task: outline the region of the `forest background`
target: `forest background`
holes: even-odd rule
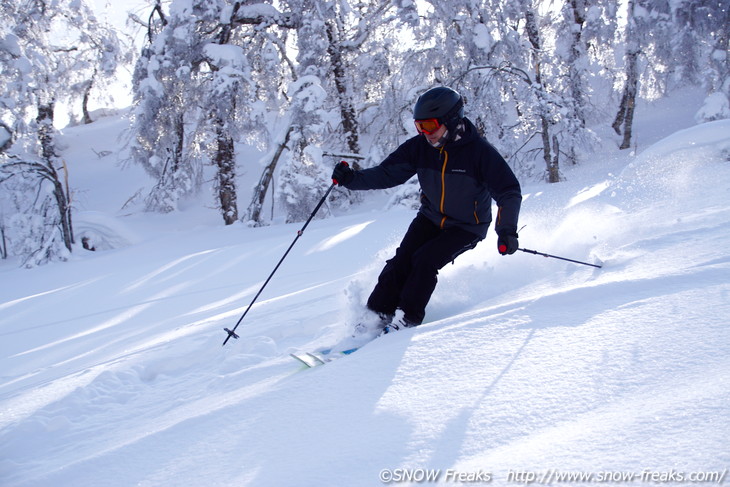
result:
[[[74,230],[74,161],[62,158],[58,135],[64,124],[88,123],[122,99],[130,99],[123,164],[143,167],[150,181],[125,204],[126,211],[175,212],[194,198],[218,209],[222,224],[244,223],[255,226],[304,220],[330,184],[331,167],[342,158],[364,168],[374,165],[414,133],[412,107],[419,94],[433,86],[449,85],[466,97],[467,116],[503,154],[522,181],[560,182],[565,168],[586,161],[605,140],[602,128],[611,126],[620,149],[635,150],[640,135],[631,130],[637,100],[657,100],[690,86],[702,91],[707,98],[696,116],[698,122],[730,118],[730,7],[723,0],[456,0],[448,2],[429,0],[303,0],[266,3],[201,0],[157,1],[129,13],[123,30],[111,24],[83,0],[0,0],[0,257],[29,266],[68,258],[71,252],[93,246]],[[359,203],[362,196],[339,190],[332,193],[321,216]],[[413,180],[392,195],[389,205],[413,205],[419,189]],[[242,174],[260,174],[254,188],[241,189]],[[126,93],[117,82],[126,72],[131,79]]]

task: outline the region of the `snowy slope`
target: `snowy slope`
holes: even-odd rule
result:
[[[413,214],[404,210],[382,211],[361,210],[311,224],[238,330],[242,338],[223,347],[224,331],[237,321],[302,224],[253,229],[240,225],[222,228],[209,209],[165,216],[132,214],[120,209],[132,192],[148,183],[135,168],[125,170],[88,150],[93,144],[111,146],[120,123],[108,120],[66,131],[66,159],[78,161],[71,171],[80,196],[78,218],[108,251],[76,252],[71,262],[24,270],[9,262],[0,264],[0,486],[244,486],[377,486],[390,479],[438,473],[440,484],[459,484],[453,475],[494,485],[511,485],[544,476],[545,483],[564,473],[635,475],[632,484],[647,483],[651,475],[724,473],[730,465],[730,331],[730,120],[681,129],[635,155],[608,149],[591,162],[567,171],[568,181],[556,185],[526,184],[520,234],[523,247],[604,264],[602,270],[521,253],[499,257],[493,236],[445,269],[423,326],[378,339],[356,353],[324,367],[304,371],[287,353],[332,345],[350,331],[342,323],[354,316]]]

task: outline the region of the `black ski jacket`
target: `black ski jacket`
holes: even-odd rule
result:
[[[480,136],[472,122],[465,118],[465,131],[458,140],[446,143],[441,149],[432,147],[423,135],[418,135],[404,142],[378,166],[354,172],[354,179],[344,186],[351,190],[384,189],[403,184],[415,174],[417,174],[421,189],[421,205],[419,212],[441,228],[457,226],[484,238],[492,220],[491,203],[493,197],[499,207],[495,229],[497,233],[516,233],[522,197],[519,182],[506,162],[493,146]]]

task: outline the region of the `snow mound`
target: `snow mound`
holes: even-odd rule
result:
[[[105,213],[96,211],[82,211],[74,213],[74,227],[76,234],[76,239],[83,243],[84,247],[90,250],[95,250],[99,251],[120,248],[135,244],[141,242],[142,238],[133,230],[119,219]]]

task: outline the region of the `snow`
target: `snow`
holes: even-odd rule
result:
[[[265,3],[256,3],[258,4],[244,5],[240,6],[238,13],[238,17],[248,18],[265,17],[275,18],[281,16],[281,12],[272,5]],[[226,18],[230,19],[230,15]]]
[[[698,111],[695,117],[698,123],[715,120],[730,118],[730,101],[724,93],[718,91],[708,95],[703,106]]]
[[[12,56],[17,58],[21,56],[22,52],[19,43],[18,37],[12,34],[7,34],[4,38],[0,39],[0,48],[6,51]]]
[[[238,67],[245,66],[246,62],[243,50],[240,46],[230,45],[224,45],[209,43],[204,46],[204,52],[207,57],[212,60],[213,64],[217,66],[225,66]]]
[[[414,212],[401,207],[383,211],[389,195],[377,191],[365,194],[371,203],[332,218],[313,220],[237,330],[240,338],[222,347],[225,327],[232,328],[295,237],[302,223],[253,228],[240,224],[223,227],[216,212],[202,204],[168,216],[137,213],[124,206],[130,196],[149,183],[138,168],[120,166],[123,150],[116,138],[127,122],[120,116],[65,130],[64,138],[78,226],[102,243],[96,253],[78,248],[67,262],[20,270],[15,261],[0,261],[0,483],[4,486],[189,486],[382,485],[381,479],[411,485],[423,475],[439,475],[439,484],[514,485],[574,472],[628,484],[686,484],[690,474],[706,479],[716,471],[727,481],[730,423],[730,204],[730,120],[693,125],[692,110],[673,99],[684,119],[667,116],[672,129],[663,133],[651,119],[653,138],[635,155],[609,147],[584,164],[565,169],[566,181],[557,184],[525,183],[520,239],[521,246],[589,262],[604,262],[600,269],[522,253],[498,256],[494,235],[444,269],[423,326],[377,339],[354,354],[317,369],[303,370],[287,353],[333,345],[350,333],[344,322],[357,315],[385,259],[392,253]],[[636,115],[650,117],[653,105],[641,105]],[[637,119],[635,133],[648,134]],[[252,186],[259,175],[249,170]]]
[[[474,26],[474,44],[479,48],[484,50],[488,50],[491,42],[493,41],[486,25],[479,23]]]
[[[320,80],[317,76],[311,75],[307,75],[301,77],[297,80],[290,83],[288,89],[290,96],[295,97],[300,101],[303,110],[307,112],[313,112],[321,109],[323,101],[327,95],[321,84]]]

